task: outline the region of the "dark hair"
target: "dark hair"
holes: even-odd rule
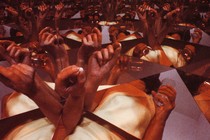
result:
[[[149,94],[152,92],[150,91],[154,91],[152,90],[157,91],[161,84],[160,80],[159,79],[160,74],[156,74],[142,79],[141,80],[145,82],[146,88],[146,93]]]

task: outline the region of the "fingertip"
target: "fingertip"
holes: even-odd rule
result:
[[[83,72],[85,70],[81,67],[79,67],[79,72]]]
[[[86,78],[85,72],[83,68],[81,67],[79,67],[78,81],[78,82],[82,84],[83,83],[85,82]]]
[[[120,47],[121,49],[122,45],[120,42],[119,42],[117,43],[118,47]]]

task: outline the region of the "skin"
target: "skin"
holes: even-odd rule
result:
[[[82,42],[82,46],[79,48],[77,56],[77,64],[75,65],[83,67],[88,63],[87,61],[92,53],[96,50],[100,49],[102,42],[102,35],[100,31],[100,30],[95,27],[94,29],[93,27],[92,33],[88,34],[87,36],[83,37]]]
[[[44,20],[48,14],[49,12],[49,6],[44,3],[38,6],[39,13],[37,17],[37,28],[39,32],[41,30],[43,26]]]
[[[1,81],[2,82],[7,86],[14,89],[15,90],[24,94],[30,98],[35,101],[35,102],[40,108],[45,115],[46,116],[48,116],[49,120],[54,123],[56,123],[58,118],[54,116],[60,113],[61,107],[62,107],[58,101],[58,98],[52,89],[47,86],[35,72],[33,68],[27,65],[23,64],[16,64],[9,67],[0,67],[0,71]],[[46,105],[46,100],[48,100],[47,104]]]
[[[118,60],[116,64],[112,69],[110,74],[107,80],[107,84],[110,85],[118,84],[117,83],[118,79],[122,72],[128,70],[128,66],[131,61],[131,57],[125,55],[121,55]]]
[[[74,65],[66,68],[61,71],[58,75],[55,84],[56,84],[55,89],[55,91],[59,94],[63,101],[64,100],[65,100],[58,124],[56,126],[56,130],[53,137],[53,140],[57,140],[63,139],[70,134],[71,134],[79,122],[83,112],[85,95],[85,91],[84,86],[86,79],[85,71],[80,67]],[[70,82],[74,79],[74,83]]]
[[[111,70],[115,64],[120,54],[121,49],[121,45],[119,44],[116,44],[112,45],[108,45],[107,48],[100,50],[102,51],[97,51],[93,53],[93,54],[90,58],[88,64],[87,73],[87,81],[85,84],[86,91],[85,106],[86,109],[91,111],[93,101],[98,87],[101,83],[102,81],[108,74]]]
[[[42,49],[47,51],[48,52],[52,59],[50,60],[53,62],[54,68],[52,69],[56,72],[53,75],[53,79],[55,79],[57,73],[63,69],[64,68],[68,66],[69,66],[69,58],[66,50],[65,49],[66,44],[64,43],[63,38],[58,34],[56,32],[55,34],[53,29],[49,27],[47,27],[40,31],[39,35],[39,39],[40,45]]]
[[[158,95],[157,92],[156,92],[152,91],[153,99],[156,100],[160,101],[163,105],[162,106],[158,106],[156,103],[155,106],[156,111],[155,115],[151,121],[149,125],[143,138],[143,140],[154,140],[154,139],[158,140],[162,140],[163,133],[166,122],[172,110],[174,109],[175,105],[176,92],[172,87],[168,86],[160,86],[158,90]],[[162,94],[166,96],[166,98],[160,95],[160,94]]]
[[[59,73],[57,78],[56,81],[56,89],[57,93],[59,93],[62,98],[66,100],[64,105],[63,108],[62,116],[62,120],[60,119],[55,131],[54,139],[59,139],[64,138],[74,131],[74,129],[77,125],[80,119],[83,112],[83,110],[92,110],[93,106],[93,101],[95,98],[97,89],[103,79],[114,65],[117,60],[117,58],[119,55],[121,48],[120,46],[115,46],[116,47],[117,47],[114,51],[114,46],[109,45],[107,48],[94,52],[91,56],[89,60],[88,65],[87,75],[84,74],[84,70],[83,69],[76,66],[70,66],[64,69]]]

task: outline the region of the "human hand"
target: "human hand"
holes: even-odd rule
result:
[[[54,33],[55,31],[48,27],[46,27],[41,31],[39,35],[40,45],[41,46],[43,50],[47,51],[52,57],[54,60],[56,64],[56,67],[58,71],[62,70],[63,68],[69,65],[69,60],[67,52],[65,48],[67,46],[64,42],[63,38],[57,33]]]
[[[55,13],[55,17],[56,19],[60,18],[64,10],[64,5],[61,1],[59,4],[55,5],[56,12]]]
[[[194,43],[199,43],[202,38],[202,31],[199,29],[197,28],[196,27],[191,35],[193,44]]]
[[[44,3],[38,6],[39,14],[39,18],[41,18],[41,19],[46,17],[47,14],[49,10],[49,6]]]
[[[40,46],[47,46],[53,44],[54,39],[55,41],[55,37],[54,33],[55,33],[53,29],[49,27],[45,27],[45,28],[41,30],[39,34],[39,38]]]
[[[163,7],[161,8],[165,11],[170,11],[171,9],[171,5],[168,3],[164,3]]]
[[[5,10],[10,13],[15,17],[17,17],[19,15],[17,11],[17,10],[10,6],[6,7],[5,6]]]
[[[109,34],[110,40],[112,43],[116,42],[118,34],[119,34],[119,29],[118,28],[114,26],[110,26],[109,30]]]
[[[124,71],[129,70],[129,64],[131,63],[132,59],[130,56],[122,55],[121,55],[118,60],[115,66],[113,67],[107,80],[107,84],[110,85],[117,84],[117,82],[121,73]]]
[[[36,54],[32,55],[31,60],[31,66],[38,69],[41,69],[47,72],[51,78],[53,82],[54,81],[55,81],[57,75],[56,70],[56,66],[51,56],[50,57],[48,53],[44,53],[42,54]]]
[[[6,49],[6,50],[9,54],[10,57],[15,60],[16,63],[21,63],[29,65],[31,64],[30,56],[30,52],[28,48],[23,48],[19,46],[15,43],[11,43]]]
[[[145,21],[146,21],[147,16],[146,9],[148,9],[149,11],[150,7],[144,4],[144,5],[139,6],[139,8],[137,10],[137,14],[140,20]]]
[[[25,18],[30,19],[31,19],[31,18],[33,15],[33,9],[27,4],[23,2],[20,4],[20,10],[21,14],[20,12],[21,16],[23,16]]]
[[[177,8],[167,13],[163,18],[165,19],[169,19],[173,20],[173,15],[174,15],[181,11],[181,9],[179,8]]]
[[[0,60],[5,60],[9,62],[11,64],[15,64],[16,63],[14,59],[10,57],[6,49],[8,49],[6,48],[12,44],[14,44],[14,42],[9,40],[0,40]]]
[[[55,89],[58,94],[63,98],[67,98],[70,94],[73,98],[74,97],[82,96],[84,92],[84,85],[86,78],[85,72],[84,72],[83,68],[73,65],[68,67],[67,67],[62,70],[57,76],[55,83]]]
[[[71,134],[77,125],[81,118],[84,110],[85,89],[84,85],[86,80],[86,78],[85,73],[83,69],[83,68],[74,65],[64,68],[58,75],[55,84],[55,88],[56,92],[60,95],[61,101],[59,101],[63,104],[62,117],[61,115],[62,118],[57,127],[62,130],[66,131],[67,135]],[[58,132],[54,136],[58,135],[60,140],[60,135],[62,135],[63,134]]]
[[[39,34],[39,38],[40,46],[44,47],[45,45],[45,47],[48,46],[52,46],[54,48],[58,45],[62,45],[64,44],[64,40],[63,39],[59,34],[60,33],[56,33],[56,31],[49,27],[45,27],[47,28],[42,29]]]
[[[129,64],[131,63],[132,59],[132,57],[125,55],[121,55],[118,60],[117,62],[117,66],[116,64],[114,68],[118,67],[121,72],[129,69]]]
[[[109,45],[105,48],[104,48],[99,51],[95,51],[90,58],[88,64],[88,80],[92,80],[100,83],[103,79],[110,71],[116,63],[120,54],[121,49],[121,45],[120,43],[116,43],[112,45]]]
[[[88,63],[87,74],[87,79],[85,83],[85,90],[86,94],[85,99],[85,108],[89,110],[91,110],[94,108],[93,101],[95,97],[96,92],[98,87],[101,83],[103,79],[107,76],[115,64],[120,54],[121,48],[121,44],[117,43],[116,43],[112,45],[108,45],[107,48],[105,48],[99,51],[95,51],[91,56],[89,59]]]
[[[5,84],[7,86],[17,91],[27,95],[31,95],[35,93],[36,91],[36,87],[34,85],[34,78],[35,72],[33,68],[27,65],[23,64],[16,64],[9,67],[4,67],[0,66],[0,78],[1,82]]]
[[[153,91],[152,92],[153,98],[155,105],[156,111],[155,118],[159,121],[165,122],[170,114],[171,112],[175,107],[176,92],[174,88],[168,85],[163,85],[161,86],[160,86],[157,92]]]
[[[91,54],[96,50],[100,49],[102,42],[102,35],[100,31],[100,30],[95,27],[94,29],[93,27],[92,33],[87,35],[86,37],[83,37],[82,42],[83,40],[82,46],[79,48],[77,56],[77,65],[80,66],[84,66],[84,64],[88,62],[85,61],[88,60]]]
[[[86,46],[87,46],[96,48],[101,47],[102,39],[102,34],[98,28],[94,27],[92,30],[92,33],[87,35],[88,36],[84,37],[82,41],[83,41],[83,44],[81,45]]]
[[[42,4],[38,6],[38,12],[39,10],[37,21],[36,22],[38,31],[40,31],[42,29],[43,23],[48,14],[50,10],[49,9],[49,5],[47,5],[43,2]]]

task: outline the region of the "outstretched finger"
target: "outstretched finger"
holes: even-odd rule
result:
[[[102,34],[100,30],[98,28],[94,27],[92,31],[94,33],[96,33],[98,41],[98,44],[101,45],[102,41]]]
[[[46,32],[51,32],[51,28],[50,27],[46,27],[40,31],[39,36],[41,36]]]
[[[120,55],[121,48],[121,44],[119,42],[118,44],[114,44],[113,47],[115,49],[114,54],[110,61],[107,62],[106,65],[108,69],[111,69],[116,63]]]
[[[103,64],[103,56],[101,52],[102,51],[98,51],[94,52],[93,56],[94,56],[101,67]],[[91,60],[92,60],[92,59],[91,58]]]

